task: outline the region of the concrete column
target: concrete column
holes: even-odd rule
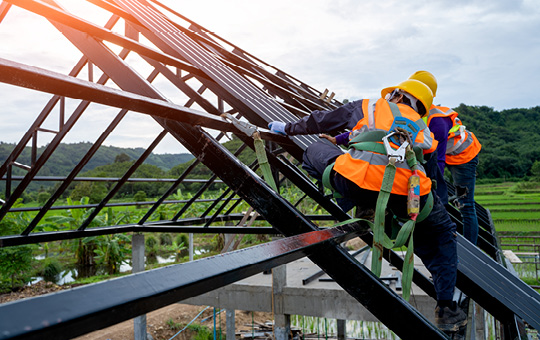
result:
[[[474,306],[475,316],[476,318],[475,322],[476,326],[475,333],[476,339],[480,340],[487,339],[488,335],[488,332],[485,326],[486,326],[485,317],[486,317],[484,309],[473,301],[471,299],[470,303],[475,305]]]
[[[337,322],[337,340],[346,340],[346,320],[342,320],[338,319]]]
[[[145,262],[144,258],[145,254],[145,249],[144,234],[133,234],[132,239],[132,273],[142,272],[145,268]],[[134,321],[134,340],[147,340],[147,332],[146,315],[142,315],[133,319]]]
[[[274,321],[274,334],[276,340],[288,340],[290,337],[290,315],[284,314],[283,288],[286,286],[286,265],[282,265],[272,269],[273,295]]]
[[[233,309],[227,309],[226,312],[226,340],[235,340],[235,310]]]
[[[189,254],[189,261],[193,261],[193,233],[189,233],[189,248],[188,246]]]

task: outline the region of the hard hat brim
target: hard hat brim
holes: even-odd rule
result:
[[[394,86],[390,87],[388,87],[381,90],[381,97],[384,98],[398,87]]]

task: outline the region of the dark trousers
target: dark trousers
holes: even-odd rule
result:
[[[476,171],[478,163],[478,155],[467,163],[459,165],[447,165],[452,175],[456,191],[457,200],[456,205],[462,214],[463,220],[464,237],[474,244],[476,245],[479,231],[479,227],[474,198],[476,175]]]
[[[424,166],[427,176],[434,181],[435,189],[434,191],[440,199],[443,205],[448,204],[448,190],[444,176],[438,164],[437,159],[437,151],[434,151],[427,160]]]
[[[432,276],[438,300],[452,300],[456,281],[457,267],[456,232],[456,225],[451,220],[444,206],[436,195],[434,195],[434,207],[426,219],[416,224],[414,233],[415,253],[422,261]],[[333,171],[331,178],[333,187],[344,197],[337,202],[345,212],[354,206],[360,206],[363,210],[374,209],[379,192],[363,189],[339,174]],[[323,142],[318,142],[309,146],[303,154],[303,168],[313,177],[321,181],[325,167],[334,162],[337,157],[344,153],[340,148]],[[406,217],[406,196],[398,195],[391,195],[387,207],[397,216]],[[421,197],[421,204],[424,205],[428,195]]]

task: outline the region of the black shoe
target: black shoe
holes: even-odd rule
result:
[[[459,306],[455,305],[454,304],[453,308],[446,306],[442,308],[439,306],[436,307],[435,312],[435,318],[436,326],[440,329],[444,331],[449,331],[453,332],[458,331],[460,327],[467,325],[467,316]]]

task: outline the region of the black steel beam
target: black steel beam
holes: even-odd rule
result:
[[[18,235],[0,236],[0,248],[14,246],[29,244],[33,244],[56,241],[76,239],[95,236],[134,232],[148,232],[189,233],[200,234],[204,233],[227,234],[269,234],[278,235],[282,233],[272,227],[251,227],[227,226],[205,227],[204,225],[188,224],[184,225],[176,223],[164,222],[166,223],[148,223],[141,225],[136,224],[107,227],[88,228],[83,231],[73,230],[65,231],[43,232],[35,232],[25,236]],[[237,215],[235,216],[225,216],[219,221],[240,220],[243,215]]]
[[[164,183],[172,183],[177,181],[177,179],[169,178],[130,178],[126,180],[126,182],[139,183],[149,183],[153,182]],[[74,177],[73,180],[75,182],[82,182],[86,181],[91,182],[118,182],[121,178],[105,177]],[[45,182],[49,181],[62,182],[70,178],[67,176],[34,176],[33,179],[34,182],[45,181]],[[207,183],[209,179],[183,179],[181,183]],[[24,179],[24,176],[12,176],[12,181],[18,181]],[[212,181],[215,183],[223,183],[220,179]],[[7,180],[4,176],[1,180]]]
[[[195,159],[184,171],[179,177],[167,190],[153,205],[146,213],[137,224],[142,224],[146,222],[158,208],[161,204],[165,202],[166,198],[170,196],[185,179],[191,172],[200,162],[199,160]],[[184,203],[190,202],[187,199]]]
[[[189,202],[189,200],[168,200],[164,201],[147,201],[135,202],[113,203],[107,203],[104,207],[111,207],[134,206],[143,206],[148,205],[155,204],[159,202],[159,204],[180,204]],[[53,206],[46,209],[49,210],[56,210],[79,209],[85,209],[94,208],[98,206],[98,204],[88,204],[86,205],[65,205]],[[8,212],[19,212],[38,211],[43,209],[43,207],[22,207],[20,208],[11,208]],[[216,199],[200,199],[195,201],[195,203],[210,202],[214,202]],[[229,198],[235,201],[241,200],[240,198]]]
[[[152,270],[102,282],[79,287],[69,290],[0,305],[0,339],[68,339],[127,320],[171,304],[218,288],[272,268],[298,259],[314,253],[327,245],[335,245],[366,232],[361,225],[354,224],[307,233],[199,260]]]
[[[124,174],[123,176],[114,186],[101,201],[96,208],[94,208],[84,222],[80,225],[79,230],[84,230],[94,219],[105,206],[109,200],[111,200],[131,176],[146,159],[150,155],[154,149],[161,141],[167,134],[167,130],[163,130],[155,139],[147,149],[143,153],[129,168]]]

